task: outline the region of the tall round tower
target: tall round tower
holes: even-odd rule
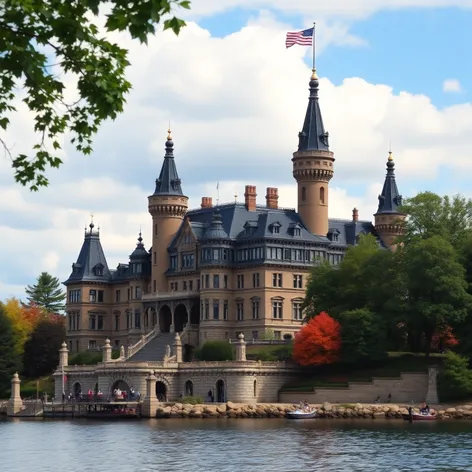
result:
[[[169,267],[169,258],[167,249],[180,226],[188,208],[188,197],[183,194],[180,179],[177,172],[173,151],[173,143],[170,129],[169,128],[165,148],[166,152],[159,177],[156,181],[155,192],[148,199],[148,209],[153,218],[152,236],[152,283],[151,288],[153,293],[169,291],[165,274]]]
[[[407,215],[399,210],[402,203],[402,197],[398,190],[395,178],[395,166],[392,153],[390,150],[387,162],[387,173],[381,195],[378,196],[379,202],[377,211],[374,215],[374,224],[376,232],[386,247],[394,251],[396,250],[398,237],[404,234],[404,223]]]
[[[319,102],[318,92],[319,88],[319,80],[314,68],[309,84],[310,96],[303,128],[299,135],[299,141],[298,150],[293,153],[293,175],[298,185],[298,212],[307,229],[312,233],[316,235],[326,236],[328,232],[329,183],[334,173],[334,154],[329,150],[328,133],[324,128]]]

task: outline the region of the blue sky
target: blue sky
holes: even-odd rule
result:
[[[359,208],[361,219],[372,219],[385,173],[385,164],[390,141],[395,156],[398,187],[405,198],[425,189],[442,194],[460,193],[472,197],[470,186],[472,139],[472,63],[469,52],[472,41],[472,0],[411,0],[412,7],[404,7],[405,0],[333,0],[325,4],[301,0],[194,0],[187,27],[177,39],[169,32],[159,33],[144,48],[120,34],[111,38],[130,50],[129,80],[134,84],[124,115],[100,129],[91,158],[80,157],[66,142],[63,169],[50,173],[51,186],[34,195],[15,184],[7,159],[0,160],[0,234],[4,243],[0,249],[0,299],[14,295],[22,297],[24,285],[31,284],[41,271],[48,271],[65,281],[79,251],[90,212],[102,228],[102,240],[110,268],[128,259],[141,226],[145,243],[149,242],[150,222],[146,203],[160,169],[169,118],[172,122],[177,168],[192,207],[199,206],[201,196],[216,196],[216,181],[220,181],[220,201],[232,201],[236,192],[241,200],[245,184],[257,184],[260,204],[264,202],[265,186],[278,186],[281,206],[296,207],[296,195],[290,160],[304,116],[311,62],[311,49],[297,46],[285,51],[284,32],[305,29],[317,20],[317,68],[321,78],[320,101],[325,124],[336,159],[335,176],[330,185],[330,216],[349,218],[354,205]],[[32,152],[31,117],[20,110],[6,139],[19,151]],[[425,7],[447,3],[470,8]]]

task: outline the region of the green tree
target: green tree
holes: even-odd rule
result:
[[[211,340],[206,342],[195,351],[196,358],[202,361],[219,361],[234,360],[234,351],[230,343],[226,341],[218,340]]]
[[[60,158],[61,138],[67,133],[71,133],[71,142],[79,152],[89,155],[92,151],[92,139],[104,120],[116,118],[122,111],[131,85],[126,79],[125,73],[129,63],[126,50],[107,40],[97,25],[100,7],[108,9],[105,32],[128,31],[132,38],[146,44],[149,36],[155,33],[156,27],[163,19],[163,29],[171,29],[177,35],[186,22],[172,15],[173,8],[190,8],[190,2],[186,0],[125,1],[121,0],[4,0],[0,8],[0,127],[5,130],[9,127],[11,114],[16,111],[14,104],[17,89],[23,88],[27,94],[23,101],[34,116],[34,129],[40,136],[31,156],[21,154],[12,156],[8,142],[1,141],[6,152],[11,156],[16,181],[34,191],[49,184],[45,172],[48,167],[58,168],[62,163]],[[67,101],[64,72],[76,78],[76,98],[72,101]]]
[[[20,358],[16,352],[15,347],[15,339],[12,326],[10,321],[4,312],[4,306],[0,301],[0,397],[4,396],[4,392],[10,388],[12,376],[15,372],[20,370],[21,365]]]
[[[65,328],[63,323],[58,323],[57,321],[43,320],[38,323],[24,347],[23,362],[25,375],[31,378],[35,378],[51,374],[58,365],[59,357],[59,350],[65,338]]]
[[[465,279],[465,271],[458,259],[457,253],[451,244],[441,236],[433,236],[429,238],[413,241],[397,251],[402,260],[402,267],[406,280],[407,322],[411,328],[424,334],[425,340],[424,350],[428,355],[432,338],[435,333],[450,325],[464,320],[471,305],[472,298],[467,291],[467,283]]]
[[[341,357],[344,362],[350,364],[373,364],[377,362],[385,360],[387,356],[386,348],[385,335],[379,321],[373,313],[366,309],[357,309],[344,312],[340,314],[339,319],[341,327],[341,337],[342,341],[341,352]]]
[[[42,272],[37,279],[36,284],[32,285],[28,285],[25,289],[28,301],[30,305],[36,305],[50,313],[56,313],[64,310],[64,304],[66,297],[66,293],[62,290],[60,282],[58,278],[53,276],[46,272]]]
[[[468,369],[469,359],[452,352],[448,352],[443,365],[443,370],[438,377],[438,391],[440,402],[449,401],[458,401],[467,399],[472,396],[472,371]]]

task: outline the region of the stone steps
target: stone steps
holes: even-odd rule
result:
[[[130,357],[128,361],[132,362],[153,361],[153,362],[162,361],[164,358],[167,345],[168,345],[172,348],[173,343],[175,339],[175,333],[161,333],[158,334],[142,348]]]

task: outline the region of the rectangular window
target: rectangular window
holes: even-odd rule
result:
[[[81,290],[79,289],[69,290],[69,303],[78,303],[80,302],[80,298]]]
[[[258,288],[260,284],[260,278],[259,273],[253,273],[253,286],[254,288]]]
[[[193,280],[190,280],[189,283],[189,290],[192,291],[193,291]]]
[[[135,288],[135,299],[140,300],[141,298],[141,287],[137,286]]]
[[[229,250],[227,249],[222,249],[222,259],[225,261],[229,260]]]
[[[97,345],[95,340],[89,340],[88,345],[88,349],[92,350],[97,348]]]
[[[127,296],[128,302],[131,298],[131,291],[129,287],[127,290]]]
[[[119,331],[120,329],[120,315],[115,315],[115,331]]]
[[[182,257],[182,264],[183,268],[192,268],[194,265],[194,254],[183,254]]]
[[[228,300],[224,300],[223,307],[223,318],[224,320],[228,320],[228,314],[229,310],[228,305]]]
[[[70,313],[67,314],[68,320],[68,328],[70,332],[72,329],[72,316],[74,316]]]
[[[241,274],[237,275],[237,288],[240,289],[244,289],[244,274]]]
[[[274,331],[274,340],[281,340],[281,331]]]
[[[301,275],[293,275],[293,287],[296,288],[303,288],[303,276]]]
[[[209,274],[205,274],[205,279],[204,288],[210,288],[210,278]]]
[[[115,295],[115,299],[116,303],[120,303],[121,299],[121,290],[116,290]]]
[[[213,255],[212,259],[215,260],[219,260],[219,249],[213,249]]]
[[[120,347],[120,340],[116,340],[115,339],[114,344],[115,349],[119,349]]]
[[[259,339],[258,338],[258,331],[252,331],[252,338],[255,340]]]
[[[214,274],[213,277],[213,288],[221,288],[219,287],[220,283],[220,279],[218,274]]]
[[[134,321],[134,327],[136,328],[140,328],[141,326],[141,319],[140,312],[138,311],[135,312]]]
[[[200,291],[201,286],[200,279],[198,279],[197,282],[197,291]]]
[[[272,286],[275,287],[282,287],[282,273],[273,273],[273,277]]]
[[[225,274],[223,278],[224,284],[224,288],[227,289],[228,287],[228,276],[226,275]]]
[[[237,320],[240,321],[244,320],[244,302],[242,301],[238,301],[237,304]]]
[[[207,299],[205,302],[205,311],[204,309],[205,315],[205,319],[208,320],[209,318],[209,302]]]
[[[294,302],[293,305],[293,319],[299,321],[300,321],[303,319],[302,308],[302,302]]]
[[[104,319],[103,315],[98,315],[97,320],[97,329],[99,330],[103,330],[103,325]]]
[[[129,329],[130,329],[131,325],[131,315],[129,311],[127,311],[126,314],[126,328]]]
[[[252,317],[254,320],[258,320],[259,318],[259,311],[260,301],[258,300],[253,300],[252,303]]]
[[[170,259],[170,268],[173,269],[177,269],[177,256],[171,256]],[[157,260],[156,263],[157,265]]]
[[[282,301],[278,301],[274,300],[272,303],[272,308],[273,318],[276,319],[282,319]]]
[[[98,290],[97,295],[98,293],[98,297],[97,300],[99,303],[103,303],[104,301],[104,291],[102,290]]]
[[[218,320],[219,318],[219,300],[215,300],[217,299],[213,300],[213,318],[214,320]]]
[[[89,302],[91,303],[95,303],[97,299],[97,291],[93,289],[91,289],[89,293]]]
[[[183,291],[187,291],[188,289],[187,285],[187,281],[183,281]]]
[[[91,330],[95,330],[96,328],[96,315],[91,315],[93,314],[89,315],[89,329]]]

